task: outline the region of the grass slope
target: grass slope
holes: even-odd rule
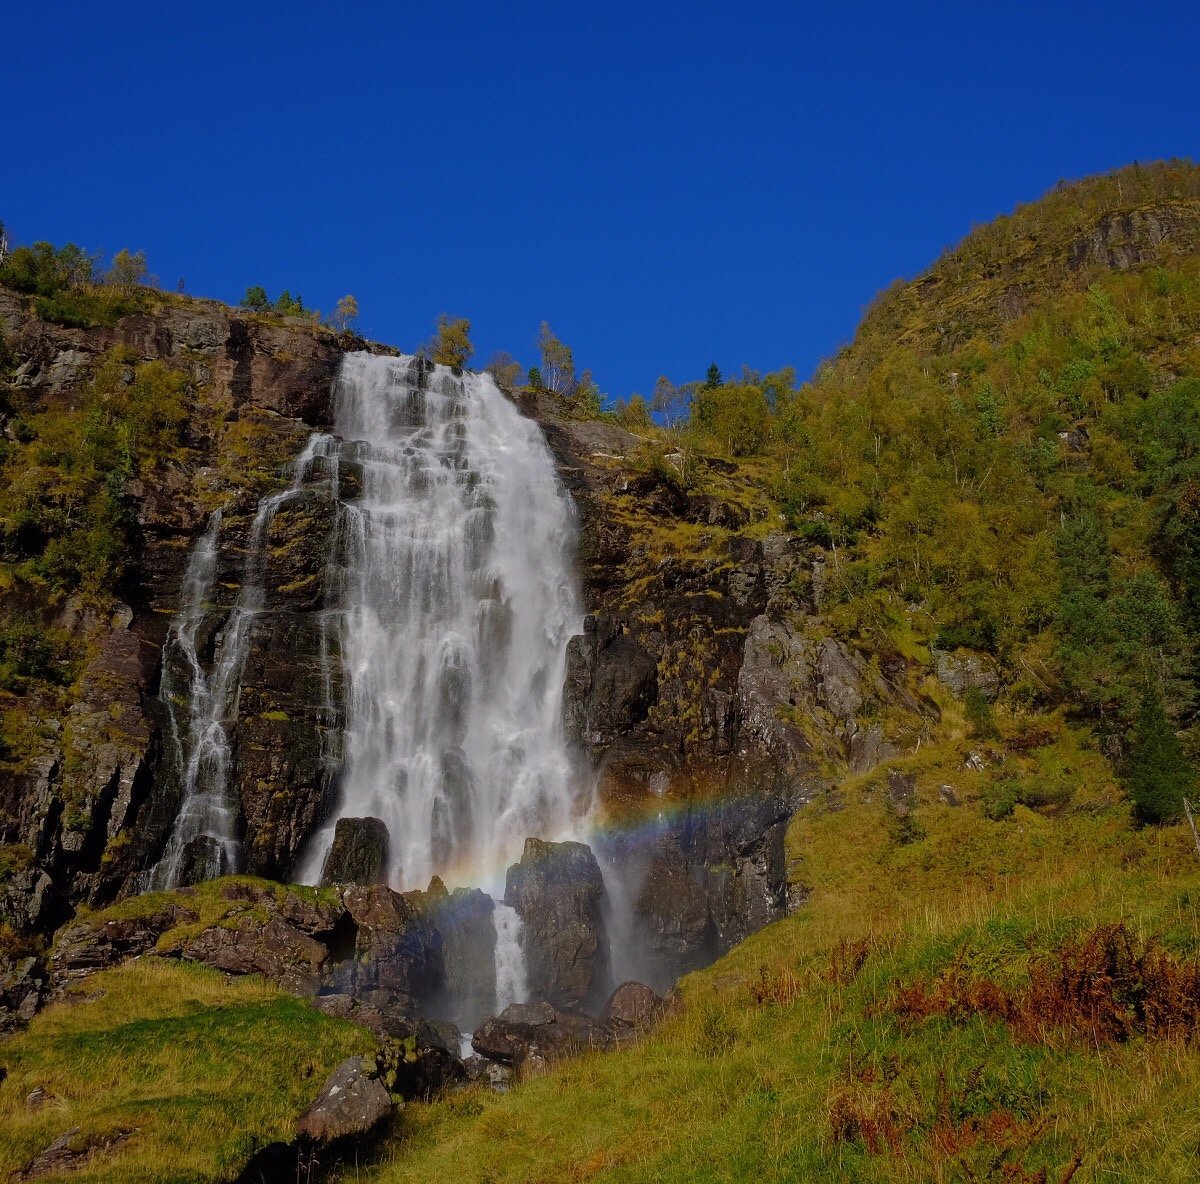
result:
[[[0,1085],[0,1178],[11,1178],[63,1134],[77,1129],[71,1144],[79,1149],[113,1140],[112,1150],[99,1150],[75,1167],[37,1178],[86,1184],[223,1181],[233,1178],[256,1147],[291,1136],[297,1116],[319,1091],[329,1073],[344,1057],[373,1051],[375,1040],[362,1028],[329,1018],[257,979],[230,977],[209,969],[150,957],[98,975],[78,985],[69,997],[37,1016],[28,1029],[0,1046],[0,1061],[7,1074]],[[36,1088],[50,1096],[39,1108],[26,1102]]]
[[[1004,760],[1004,778],[1045,785],[1063,776],[1082,787],[1035,811],[1019,804],[994,819],[998,770],[964,771],[965,737],[897,764],[917,780],[916,806],[906,817],[890,803],[885,773],[858,779],[797,817],[789,837],[794,876],[812,891],[803,910],[751,938],[716,965],[683,981],[683,1008],[640,1047],[563,1064],[503,1095],[475,1091],[405,1111],[401,1133],[370,1179],[386,1184],[450,1179],[463,1184],[577,1181],[731,1182],[736,1181],[1185,1181],[1200,1176],[1200,1056],[1186,1036],[1106,1042],[1088,1039],[1050,1015],[1039,1039],[961,1005],[951,1018],[903,1019],[895,1006],[901,987],[956,971],[1019,989],[1034,967],[1053,965],[1064,942],[1096,925],[1124,919],[1139,941],[1156,934],[1173,957],[1184,962],[1200,948],[1200,862],[1186,827],[1135,831],[1100,758],[1069,731],[1043,749]],[[943,804],[939,787],[952,781],[960,806]]]

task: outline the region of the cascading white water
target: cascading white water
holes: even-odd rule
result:
[[[502,888],[504,868],[519,856],[525,836],[568,836],[588,807],[573,776],[559,722],[567,640],[582,627],[573,569],[575,515],[538,427],[518,412],[486,374],[460,374],[413,359],[360,354],[345,356],[336,389],[336,434],[344,473],[361,473],[361,495],[343,505],[340,639],[346,699],[340,796],[335,813],[312,843],[302,872],[310,883],[319,878],[338,817],[382,818],[390,835],[388,881],[398,889],[424,887],[435,873],[448,883]]]
[[[522,944],[522,922],[515,909],[498,901],[493,907],[493,922],[496,933],[495,960],[496,976],[496,1009],[499,1013],[510,1004],[525,1001],[528,997],[526,966]]]
[[[278,508],[302,488],[317,457],[328,455],[332,441],[327,435],[314,434],[294,464],[290,487],[260,500],[251,526],[241,582],[235,603],[216,638],[211,669],[207,673],[197,648],[199,631],[209,610],[216,572],[222,513],[215,511],[189,560],[183,587],[183,608],[171,626],[164,655],[160,694],[170,722],[170,740],[182,791],[181,808],[162,857],[147,877],[149,887],[170,888],[187,879],[216,876],[240,870],[241,846],[238,836],[238,809],[228,786],[231,757],[228,724],[237,717],[243,671],[249,650],[254,619],[265,604],[263,552],[267,530]],[[186,686],[181,686],[169,660],[172,649],[181,655],[186,672]]]

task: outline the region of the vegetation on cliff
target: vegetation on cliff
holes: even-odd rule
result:
[[[802,385],[791,370],[671,384],[602,412],[596,385],[546,324],[525,395],[555,399],[563,418],[615,420],[637,436],[637,456],[611,455],[597,430],[591,461],[611,471],[605,526],[626,535],[611,604],[651,637],[674,608],[688,639],[648,663],[661,688],[645,733],[671,737],[672,760],[700,751],[717,652],[736,677],[747,637],[741,617],[722,630],[714,604],[744,576],[732,552],[785,531],[800,558],[762,615],[815,645],[844,645],[872,693],[848,718],[883,737],[865,773],[850,774],[850,752],[818,744],[829,711],[800,698],[778,709],[812,752],[828,788],[794,817],[789,834],[790,896],[805,906],[682,983],[680,1006],[644,1046],[555,1066],[505,1096],[479,1088],[408,1109],[375,1179],[469,1181],[806,1179],[1035,1181],[1192,1179],[1196,1169],[1188,1099],[1200,1081],[1195,1012],[1200,999],[1199,860],[1180,808],[1195,788],[1200,581],[1200,169],[1173,163],[1130,169],[1063,188],[974,233],[914,282],[895,284],[873,304],[853,342]],[[65,711],[81,655],[45,606],[112,598],[137,537],[125,491],[193,457],[197,431],[220,433],[219,463],[235,467],[259,451],[250,421],[226,424],[184,371],[115,350],[69,399],[25,405],[18,386],[5,386],[0,572],[5,601],[0,667],[9,761],[22,745],[13,705],[36,693]],[[192,996],[216,983],[154,961],[113,974],[164,976],[152,1006],[113,978],[108,997],[50,1010],[13,1044],[0,1112],[25,1164],[47,1139],[19,1100],[40,1083],[99,1137],[123,1141],[79,1178],[122,1178],[163,1151],[155,1118],[127,1119],[146,1099],[67,1093],[57,1024],[103,1034],[97,1080],[141,1085],[137,1042],[113,1037],[166,1019],[216,1025],[193,1079],[151,1082],[153,1097],[204,1096],[203,1119],[234,1125],[231,1080],[213,1049],[235,1036],[290,1073],[328,1033],[295,1014],[261,1045]],[[101,326],[120,300],[155,300],[129,279],[89,288],[72,281],[73,254],[23,255],[24,290],[46,320]],[[470,360],[469,323],[443,318],[429,353],[450,365]],[[196,1177],[217,1172],[250,1136],[232,1133],[212,1152],[195,1148]],[[659,604],[641,596],[684,558],[690,583]],[[492,371],[511,390],[521,369],[503,356]],[[282,1124],[282,1111],[252,1114],[254,1135]]]
[[[1156,766],[1172,787],[1143,817],[1178,817],[1195,757],[1200,597],[1200,170],[1186,162],[1133,167],[1062,188],[976,231],[917,280],[893,285],[870,308],[853,342],[799,387],[791,370],[725,379],[712,367],[706,380],[677,386],[661,378],[651,403],[660,422],[647,424],[644,399],[618,404],[608,415],[648,438],[646,465],[685,486],[703,486],[705,456],[736,462],[739,480],[764,488],[791,530],[827,556],[823,625],[883,666],[897,658],[928,671],[934,651],[964,647],[993,657],[1003,670],[1003,702],[1017,712],[1043,713],[1066,705],[1137,784],[1140,718],[1160,707],[1178,741],[1173,769]]]

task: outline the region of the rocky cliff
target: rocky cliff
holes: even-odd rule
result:
[[[41,321],[23,296],[0,291],[0,317],[15,364],[10,383],[24,415],[81,401],[100,363],[116,357],[130,370],[160,362],[182,376],[188,413],[184,445],[119,491],[135,529],[116,605],[76,595],[37,605],[47,628],[62,629],[81,658],[78,675],[59,696],[9,695],[5,705],[24,721],[24,743],[0,764],[0,833],[7,855],[0,909],[15,934],[51,933],[82,904],[97,906],[145,889],[178,809],[182,789],[171,740],[182,656],[163,643],[181,605],[189,556],[215,511],[221,515],[215,578],[196,630],[196,652],[208,663],[253,568],[264,589],[240,673],[240,706],[229,736],[246,873],[284,881],[330,799],[339,746],[337,662],[324,648],[325,567],[338,497],[353,494],[354,471],[343,467],[338,488],[318,462],[256,540],[252,526],[262,498],[288,486],[290,465],[313,430],[330,426],[332,383],[343,351],[374,346],[297,319],[245,315],[215,303],[167,299],[111,328],[71,329]],[[902,664],[879,668],[821,631],[824,555],[783,532],[768,501],[723,461],[700,461],[705,480],[684,485],[669,466],[647,464],[642,439],[607,422],[575,418],[560,399],[526,393],[521,408],[542,425],[581,517],[581,566],[589,616],[569,649],[564,719],[584,771],[594,772],[606,825],[597,852],[622,884],[621,908],[608,924],[638,931],[623,971],[663,987],[789,909],[782,840],[796,805],[824,788],[833,769],[871,767],[922,726],[922,705]],[[600,984],[585,981],[563,997],[595,996]],[[23,430],[20,414],[4,424],[11,439]]]

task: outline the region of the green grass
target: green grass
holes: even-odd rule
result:
[[[146,957],[85,980],[70,997],[37,1016],[28,1030],[0,1045],[0,1062],[8,1073],[0,1087],[0,1178],[9,1178],[65,1132],[78,1127],[77,1146],[125,1130],[133,1134],[108,1154],[95,1155],[79,1169],[43,1178],[69,1179],[79,1184],[218,1181],[232,1178],[257,1146],[290,1136],[296,1116],[315,1098],[328,1074],[346,1056],[371,1052],[375,1041],[363,1028],[329,1018],[257,979],[229,977],[207,968]],[[52,1097],[42,1108],[29,1109],[26,1097],[39,1086]]]
[[[575,1181],[676,1182],[793,1181],[944,1182],[1060,1180],[1082,1153],[1074,1181],[1191,1181],[1200,1174],[1200,1053],[1184,1041],[1146,1040],[1094,1048],[1058,1035],[1038,1044],[1021,1043],[1002,1023],[978,1018],[902,1025],[887,1009],[897,987],[960,962],[974,973],[1013,983],[1025,980],[1031,959],[1047,957],[1068,935],[1120,918],[1141,935],[1157,934],[1178,957],[1192,956],[1200,942],[1200,862],[1186,828],[1135,831],[1098,755],[1065,730],[1052,746],[1007,761],[1003,771],[1031,779],[1072,768],[1076,792],[1040,812],[1016,804],[1011,816],[992,821],[979,806],[993,774],[964,774],[960,764],[966,741],[950,741],[899,764],[917,776],[916,840],[900,842],[881,773],[844,785],[839,809],[817,802],[796,819],[788,839],[794,875],[813,892],[803,910],[750,938],[711,968],[683,980],[683,1007],[640,1047],[616,1053],[588,1055],[526,1081],[507,1096],[475,1091],[405,1110],[400,1131],[368,1178],[381,1184],[453,1180],[460,1184]],[[937,803],[937,786],[952,780],[964,803],[956,808]],[[862,970],[844,969],[854,941],[865,942]]]

